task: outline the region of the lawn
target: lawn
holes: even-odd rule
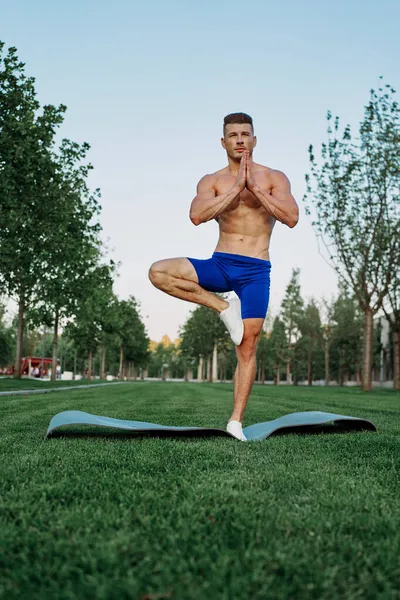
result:
[[[371,419],[379,432],[277,436],[261,442],[244,443],[224,438],[159,438],[119,436],[89,437],[63,437],[43,439],[51,417],[63,410],[76,409],[119,418],[148,421],[166,424],[223,427],[231,411],[232,384],[134,383],[123,385],[71,390],[62,393],[0,398],[0,599],[18,598],[151,600],[176,599],[238,600],[245,599],[400,599],[400,394],[389,390],[365,394],[356,389],[254,386],[243,426],[299,411],[318,410]]]

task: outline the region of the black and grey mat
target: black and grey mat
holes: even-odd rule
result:
[[[95,427],[95,435],[100,435],[108,428],[133,433],[147,434],[155,436],[165,435],[170,436],[220,436],[236,439],[223,429],[196,427],[168,426],[146,422],[124,420],[71,410],[59,413],[52,418],[47,431],[46,437],[56,435],[74,434],[65,427],[79,425]],[[275,434],[290,433],[301,433],[334,432],[364,430],[376,431],[376,427],[371,421],[361,418],[317,411],[308,411],[304,412],[292,413],[270,421],[254,424],[243,429],[247,441],[258,441],[263,440]]]

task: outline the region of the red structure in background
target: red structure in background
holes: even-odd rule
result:
[[[22,357],[21,371],[21,375],[29,375],[29,373],[33,368],[40,370],[34,376],[38,377],[42,377],[42,364],[43,366],[43,375],[47,377],[48,371],[52,365],[52,358],[32,357]],[[56,365],[58,365],[61,363],[58,359]]]

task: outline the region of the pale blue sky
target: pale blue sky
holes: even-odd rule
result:
[[[254,160],[285,172],[291,181],[293,193],[300,205],[300,222],[293,231],[277,223],[271,243],[272,280],[271,312],[276,314],[293,267],[300,267],[303,294],[306,298],[328,296],[336,291],[336,277],[319,255],[315,235],[301,205],[305,189],[304,175],[308,168],[307,146],[325,141],[327,109],[354,126],[359,124],[371,87],[377,87],[379,74],[397,90],[400,86],[400,37],[398,33],[400,3],[388,0],[375,1],[365,0],[255,2],[223,1],[184,2],[175,0],[139,2],[70,0],[64,3],[41,0],[10,3],[0,2],[0,40],[17,47],[19,58],[25,62],[27,73],[35,76],[40,103],[66,104],[68,108],[61,135],[91,145],[90,159],[95,168],[90,183],[102,189],[102,224],[114,250],[113,257],[123,263],[114,289],[122,299],[132,294],[142,303],[142,312],[150,338],[159,340],[165,332],[173,339],[194,305],[166,296],[151,286],[146,274],[151,263],[157,259],[175,256],[210,257],[217,241],[217,225],[213,222],[194,228],[187,215],[199,178],[226,165],[226,157],[220,145],[223,116],[230,112],[243,111],[253,115],[258,142]]]

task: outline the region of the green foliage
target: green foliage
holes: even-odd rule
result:
[[[112,285],[113,281],[112,276],[114,266],[112,264],[98,265],[86,274],[81,287],[82,296],[77,307],[75,319],[69,322],[66,327],[67,336],[74,341],[76,347],[79,353],[95,353],[101,341],[104,324],[104,315],[106,315],[110,305],[114,300],[112,289]]]
[[[119,302],[120,327],[118,334],[123,351],[125,360],[135,363],[136,366],[142,366],[146,365],[149,359],[149,339],[146,333],[144,324],[141,318],[139,304],[133,296],[130,296],[128,300],[123,300]]]
[[[96,219],[100,212],[98,201],[99,190],[92,194],[86,184],[92,165],[82,163],[89,148],[88,144],[79,145],[64,139],[60,148],[59,155],[54,154],[53,159],[56,173],[58,194],[52,210],[54,218],[43,223],[42,227],[49,230],[43,244],[44,263],[46,267],[44,274],[35,289],[34,305],[28,316],[38,324],[45,323],[50,327],[57,320],[73,317],[76,313],[78,304],[87,293],[85,286],[87,282],[86,273],[94,268],[99,261],[101,254],[100,225]]]
[[[299,279],[300,271],[299,269],[293,269],[291,279],[286,289],[281,308],[281,319],[285,327],[288,347],[296,342],[300,334],[300,323],[303,315],[304,303],[301,294]]]
[[[319,378],[323,377],[323,332],[319,309],[314,300],[310,300],[299,320],[299,327],[301,335],[300,339],[296,347],[296,374],[300,377],[306,377],[310,386],[313,378]]]
[[[174,378],[183,378],[188,361],[182,355],[180,349],[172,344],[167,346],[160,342],[150,354],[148,365],[148,376],[150,377],[163,378],[164,369],[168,370],[169,377]]]
[[[5,320],[5,305],[1,303],[0,299],[0,367],[7,367],[11,363],[14,349],[14,337],[13,333],[14,331],[12,327],[7,327]]]
[[[328,111],[328,143],[323,143],[321,151],[322,164],[317,163],[312,145],[309,149],[311,173],[306,175],[307,193],[304,198],[308,214],[312,213],[311,206],[315,211],[314,226],[328,253],[328,258],[340,276],[353,290],[362,308],[371,307],[374,313],[381,307],[383,299],[387,293],[390,280],[389,273],[395,259],[399,256],[400,209],[400,115],[397,102],[394,98],[395,90],[387,85],[377,91],[371,90],[370,100],[365,109],[364,120],[360,123],[359,138],[353,138],[349,124],[345,127],[340,138],[339,117],[334,118],[332,126],[332,115]]]
[[[196,359],[200,356],[207,357],[212,355],[215,343],[220,352],[227,353],[232,345],[230,338],[225,326],[219,317],[218,313],[204,306],[200,306],[193,310],[180,332],[181,342],[180,348],[182,355],[188,359]]]
[[[24,70],[24,64],[18,61],[15,48],[9,48],[8,53],[4,55],[4,44],[0,42],[0,245],[0,278],[4,292],[28,304],[38,284],[45,275],[47,267],[46,250],[47,235],[55,221],[54,203],[57,197],[54,165],[51,154],[56,128],[62,123],[65,106],[56,107],[49,105],[43,107],[39,114],[40,106],[36,98],[33,79],[26,76]]]
[[[346,288],[342,288],[338,297],[334,303],[332,317],[333,321],[332,336],[331,363],[331,369],[340,383],[343,383],[345,376],[350,377],[361,370],[362,355],[363,316],[358,304],[354,296],[350,296]]]
[[[268,341],[270,350],[272,365],[275,377],[278,371],[280,373],[284,368],[287,362],[288,352],[288,346],[285,325],[279,316],[274,319],[271,333]]]

